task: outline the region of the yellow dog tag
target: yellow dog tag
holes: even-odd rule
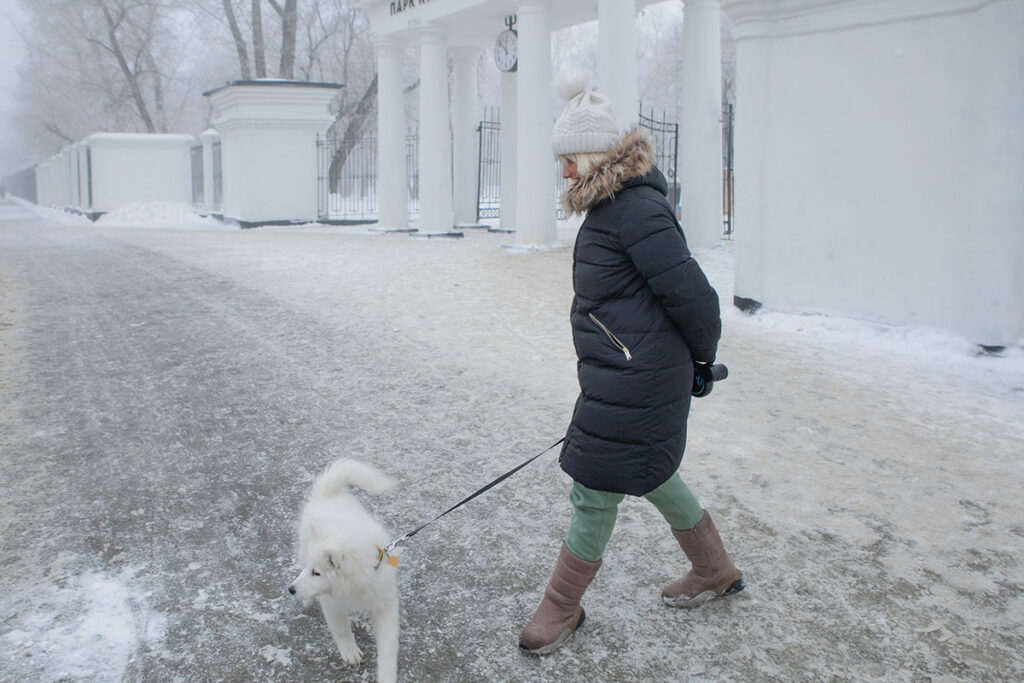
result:
[[[389,555],[387,561],[390,566],[395,567],[398,565],[398,561],[399,561],[397,556]]]

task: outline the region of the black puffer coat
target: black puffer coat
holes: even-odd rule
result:
[[[563,470],[588,488],[634,495],[644,495],[662,484],[678,469],[684,450],[693,374],[692,360],[713,362],[721,332],[718,296],[686,246],[685,238],[666,199],[667,183],[654,164],[654,151],[647,135],[633,130],[609,153],[604,164],[584,176],[567,191],[564,202],[569,211],[588,214],[577,235],[573,260],[574,297],[571,310],[573,337],[578,359],[579,394],[560,460]]]

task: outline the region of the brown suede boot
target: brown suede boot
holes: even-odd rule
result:
[[[520,634],[519,647],[532,654],[541,655],[549,654],[559,648],[585,621],[585,613],[579,602],[601,565],[601,561],[591,562],[580,558],[571,553],[563,542],[555,568],[540,604],[532,618]]]
[[[692,565],[691,571],[682,578],[665,587],[662,592],[663,601],[670,606],[684,608],[696,607],[715,597],[737,593],[746,587],[741,573],[733,564],[726,552],[710,514],[705,511],[703,519],[692,529],[683,531],[672,529],[672,533]]]

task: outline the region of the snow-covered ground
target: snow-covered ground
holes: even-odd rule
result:
[[[1024,502],[1024,348],[1019,344],[998,357],[979,356],[970,342],[938,331],[879,325],[835,316],[766,311],[750,316],[732,308],[733,244],[695,253],[721,295],[725,328],[718,359],[730,367],[730,378],[694,404],[683,476],[713,515],[750,589],[691,613],[669,610],[657,604],[657,590],[682,570],[682,558],[656,513],[642,501],[627,501],[598,579],[586,596],[588,624],[563,652],[541,661],[527,660],[514,651],[514,637],[538,600],[567,521],[567,481],[552,458],[539,461],[509,482],[416,537],[403,557],[403,680],[765,680],[770,679],[1007,680],[1024,678]],[[384,500],[377,508],[396,531],[408,530],[562,435],[575,395],[574,358],[568,325],[571,254],[568,247],[544,251],[504,249],[511,236],[470,230],[461,240],[428,240],[321,225],[231,231],[163,209],[136,208],[129,219],[110,216],[96,224],[43,211],[48,219],[154,253],[233,282],[369,344],[367,354],[425,370],[387,379],[397,392],[413,394],[440,372],[454,385],[427,397],[417,431],[444,441],[422,451],[406,455],[400,471],[404,500]],[[140,642],[160,650],[167,618],[146,608],[128,569],[119,575],[77,574],[33,602],[33,613],[4,613],[0,642],[15,656],[47,657],[46,676],[116,681]],[[282,681],[323,674],[296,670],[296,656],[311,645],[285,639],[250,643]],[[278,602],[233,606],[255,620],[293,619],[299,608]],[[353,439],[352,450],[388,469],[389,459],[373,450],[390,439],[380,431]],[[56,615],[73,605],[82,620],[54,628]],[[560,225],[562,244],[572,244],[575,223]],[[202,610],[213,595],[189,597]],[[388,412],[365,396],[365,409]],[[435,668],[425,668],[419,657],[436,657]],[[325,462],[309,462],[308,480]],[[314,647],[332,648],[326,635]],[[175,230],[163,219],[177,214]],[[365,668],[351,679],[369,680]]]

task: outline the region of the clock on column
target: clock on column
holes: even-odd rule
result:
[[[507,29],[500,33],[495,43],[493,53],[496,66],[503,72],[512,72],[516,71],[518,62],[517,47],[517,33],[512,27],[515,22],[514,16],[506,19]]]

